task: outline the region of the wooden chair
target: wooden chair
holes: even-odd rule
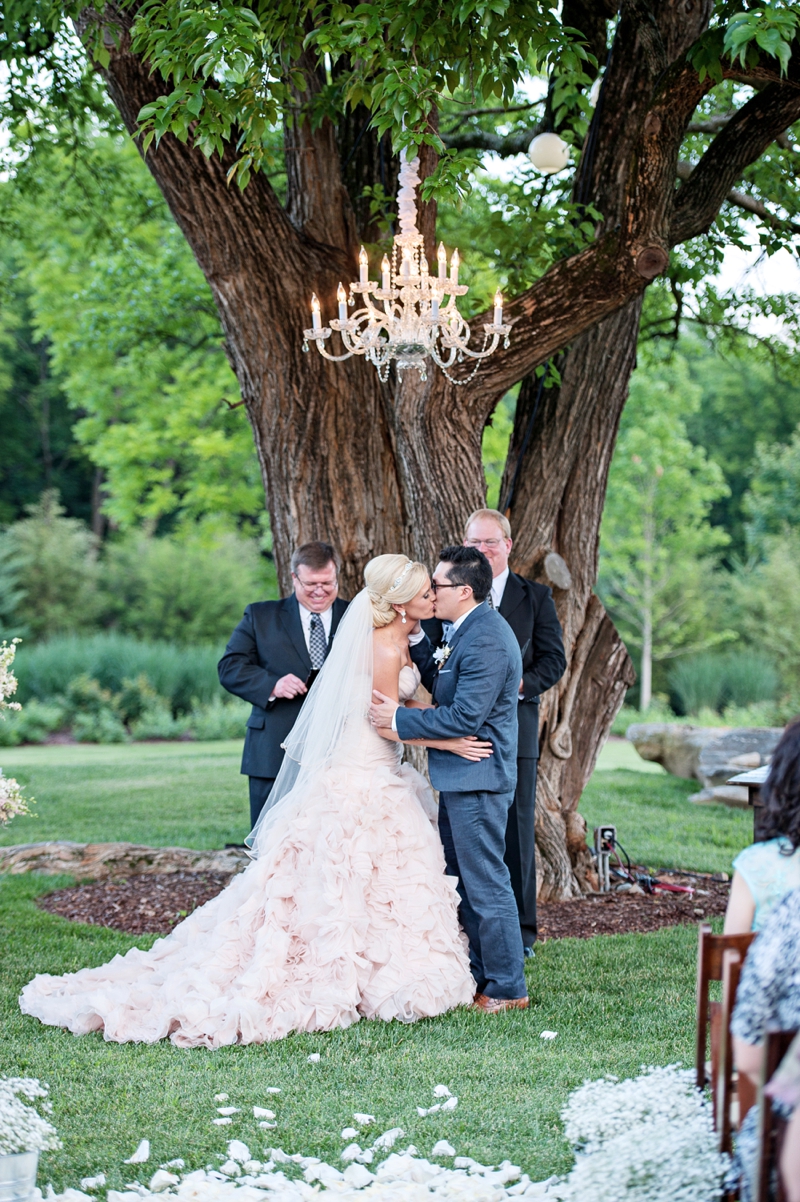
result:
[[[701,1089],[707,1085],[706,1059],[710,1026],[711,1080],[716,1084],[713,1091],[716,1119],[716,1087],[721,1031],[721,1004],[710,1001],[709,992],[710,981],[722,981],[723,971],[723,953],[728,950],[738,951],[743,960],[750,945],[755,937],[754,933],[731,935],[713,935],[710,924],[701,924],[699,930],[697,987],[696,1085]]]
[[[723,997],[720,1009],[717,1064],[713,1082],[714,1111],[719,1151],[730,1154],[732,1150],[732,1134],[740,1125],[746,1114],[756,1102],[757,1096],[754,1084],[745,1074],[736,1074],[734,1064],[731,1024],[744,956],[737,949],[727,949],[723,954]],[[714,1038],[714,1030],[712,1025],[712,1042]]]
[[[772,1178],[777,1174],[777,1188],[773,1202],[785,1202],[785,1193],[778,1166],[781,1147],[787,1122],[776,1114],[771,1099],[764,1091],[764,1087],[772,1078],[796,1035],[796,1030],[788,1031],[776,1030],[767,1033],[762,1071],[758,1122],[759,1152],[757,1162],[754,1196],[757,1202],[770,1202]]]

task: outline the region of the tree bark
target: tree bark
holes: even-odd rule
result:
[[[327,119],[313,131],[298,110],[287,117],[285,135],[288,199],[283,209],[265,176],[256,174],[243,192],[225,181],[237,154],[234,143],[217,159],[167,134],[144,158],[210,285],[254,433],[272,526],[279,581],[288,589],[290,550],[305,539],[328,538],[341,553],[343,595],[356,593],[365,561],[384,550],[402,550],[430,564],[443,544],[461,538],[465,516],[485,501],[480,442],[485,424],[507,388],[524,379],[504,483],[516,536],[514,567],[553,584],[570,664],[564,677],[543,699],[538,835],[542,897],[571,897],[595,883],[577,802],[633,674],[627,651],[592,590],[596,578],[599,530],[611,455],[633,365],[643,290],[666,265],[673,241],[701,230],[730,189],[734,171],[700,163],[675,198],[677,161],[684,130],[712,80],[701,81],[682,55],[709,22],[710,0],[624,0],[604,87],[576,180],[576,200],[594,204],[604,216],[593,245],[561,261],[505,311],[513,327],[510,350],[499,350],[468,384],[469,365],[458,368],[459,387],[435,369],[423,383],[413,372],[381,383],[371,365],[358,358],[335,364],[302,349],[302,330],[310,324],[309,296],[316,291],[326,316],[335,313],[336,286],[356,278],[358,241],[375,235],[362,199],[365,183],[394,182],[397,163],[386,164],[387,145],[363,129],[359,112],[336,129]],[[134,137],[139,110],[168,88],[130,49],[131,6],[110,15],[121,35],[104,72],[110,93]],[[738,172],[757,154],[766,131],[800,111],[800,89],[769,79],[776,90],[758,110],[721,131]],[[561,386],[544,390],[527,440],[539,388],[527,374],[563,349]],[[421,213],[428,257],[434,253],[435,205]],[[300,62],[312,90],[322,83],[310,59]],[[83,10],[77,30],[102,17]],[[590,16],[609,6],[586,1]],[[433,169],[426,149],[422,174]]]

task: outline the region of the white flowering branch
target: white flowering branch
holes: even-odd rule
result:
[[[55,1129],[50,1122],[40,1115],[34,1105],[26,1105],[22,1097],[32,1103],[39,1099],[47,1099],[48,1088],[35,1079],[0,1077],[0,1154],[4,1155],[35,1151],[56,1150],[62,1146]],[[42,1108],[49,1108],[49,1103],[45,1102]]]
[[[9,645],[5,640],[0,646],[0,717],[4,718],[6,710],[17,711],[21,709],[20,703],[7,700],[16,693],[18,685],[13,669],[16,647],[20,640],[15,637]],[[6,777],[0,768],[0,825],[5,825],[16,816],[30,812],[28,804],[22,795],[21,787],[15,779]]]

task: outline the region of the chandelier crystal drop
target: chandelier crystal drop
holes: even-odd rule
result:
[[[437,255],[437,274],[432,276],[424,253],[423,236],[418,230],[415,191],[420,183],[418,156],[409,162],[403,152],[399,179],[398,212],[400,232],[394,236],[391,262],[387,254],[382,259],[380,284],[369,279],[369,258],[363,245],[359,255],[359,281],[350,283],[349,296],[341,282],[338,288],[338,317],[323,327],[319,300],[314,293],[311,300],[312,328],[304,330],[303,351],[309,350],[309,342],[315,342],[322,357],[337,362],[362,354],[375,365],[380,379],[386,382],[393,359],[399,371],[416,367],[422,380],[426,379],[428,357],[432,359],[454,384],[463,385],[473,378],[481,362],[495,351],[502,336],[508,348],[510,327],[502,322],[503,299],[499,290],[495,295],[493,321],[484,325],[484,345],[478,350],[469,348],[471,330],[457,308],[457,298],[468,293],[468,287],[458,283],[460,261],[457,249],[453,251],[448,269],[446,248],[440,243]],[[465,379],[454,379],[449,369],[466,358],[477,360],[474,371]],[[346,354],[330,354],[323,345],[335,330],[340,333]],[[353,306],[358,295],[363,303],[348,318],[348,303]]]

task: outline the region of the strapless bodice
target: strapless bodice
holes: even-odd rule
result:
[[[410,666],[404,665],[400,671],[398,685],[398,694],[400,702],[403,703],[412,699],[420,684],[421,678],[418,668],[414,665]]]

